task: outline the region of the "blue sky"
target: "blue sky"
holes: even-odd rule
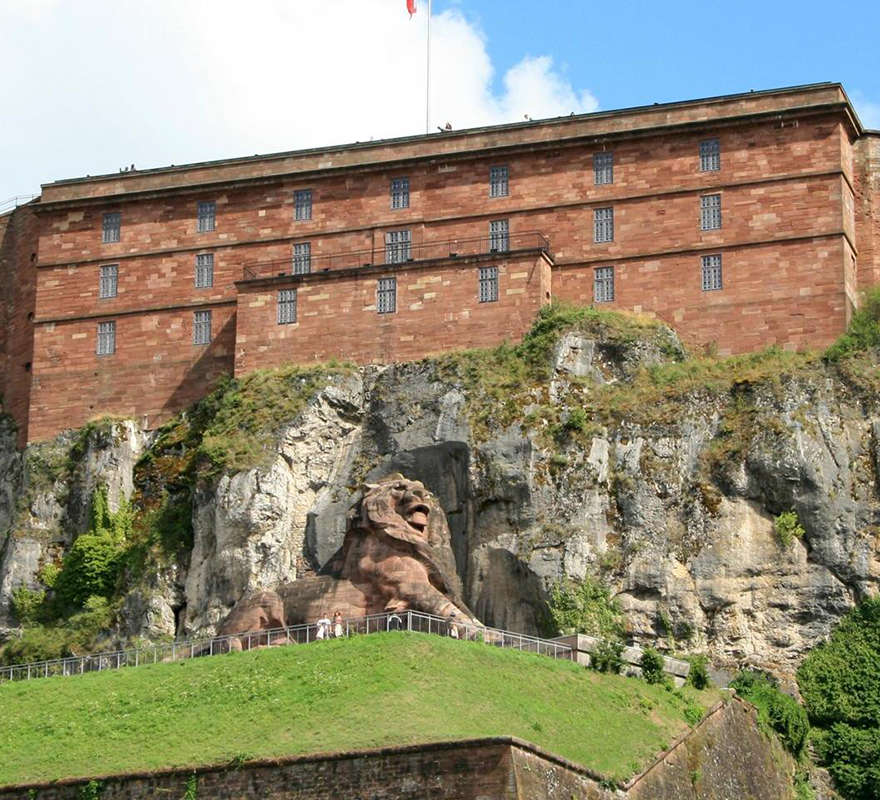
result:
[[[41,183],[64,178],[115,172],[122,166],[153,167],[425,132],[425,41],[427,0],[410,21],[403,0],[103,0],[0,0],[0,48],[7,66],[0,87],[0,199],[38,192]],[[501,0],[434,0],[431,130],[448,122],[456,128],[687,99],[821,81],[842,81],[866,126],[880,128],[880,60],[875,40],[880,30],[880,1],[856,0],[844,6],[823,2],[699,3],[689,0],[610,2]]]

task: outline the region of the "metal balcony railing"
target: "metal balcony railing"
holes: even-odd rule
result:
[[[544,235],[536,231],[530,231],[477,238],[418,243],[400,242],[390,243],[380,248],[310,256],[292,255],[288,258],[248,264],[244,266],[243,279],[247,280],[285,275],[322,272],[382,265],[400,265],[412,262],[496,253],[500,255],[521,250],[539,249],[549,252],[550,242]]]
[[[326,626],[311,623],[282,628],[156,644],[148,647],[64,658],[60,659],[0,667],[0,683],[50,677],[65,677],[100,671],[223,654],[233,650],[294,644],[307,644],[333,637],[335,625]],[[342,637],[371,634],[395,630],[405,630],[420,633],[450,636],[461,640],[478,641],[489,645],[568,660],[572,659],[572,647],[556,641],[460,622],[415,611],[403,611],[342,620]]]
[[[4,200],[0,200],[0,214],[4,213],[32,200],[39,196],[35,194],[30,195],[21,195],[12,197]]]

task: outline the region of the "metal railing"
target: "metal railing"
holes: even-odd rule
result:
[[[408,243],[396,243],[372,249],[308,256],[292,253],[289,258],[245,264],[242,279],[247,280],[294,274],[296,265],[299,273],[306,272],[316,273],[343,269],[362,268],[382,265],[399,266],[412,262],[496,253],[500,255],[511,252],[536,249],[550,251],[550,241],[540,232],[530,231],[521,233],[501,234],[485,238],[457,239],[438,242]]]
[[[336,636],[335,624],[310,623],[281,628],[155,644],[143,648],[115,651],[0,667],[0,683],[50,677],[65,677],[93,672],[217,655],[238,650],[247,650],[259,647],[307,644]],[[345,619],[340,624],[340,636],[345,637],[399,630],[444,636],[566,660],[572,659],[572,647],[562,643],[498,629],[461,622],[416,611],[403,611]]]
[[[30,201],[39,196],[35,194],[30,195],[18,195],[4,200],[0,200],[0,213],[4,213]]]

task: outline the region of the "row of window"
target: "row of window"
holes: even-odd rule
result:
[[[195,258],[194,288],[213,288],[214,254],[198,254]],[[100,266],[99,297],[103,299],[114,298],[118,296],[118,286],[119,268],[118,264]]]
[[[721,221],[721,194],[701,196],[701,231],[720,230],[722,226]],[[606,243],[614,241],[614,220],[612,207],[594,208],[594,243]]]
[[[106,321],[98,323],[96,352],[98,356],[111,355],[116,352],[116,321]],[[209,345],[212,338],[212,310],[193,312],[193,345]]]
[[[722,255],[708,255],[701,257],[701,291],[712,291],[721,290],[723,286],[722,275]],[[594,270],[594,279],[593,296],[596,303],[612,302],[615,298],[614,277],[614,267],[599,267]]]
[[[721,166],[720,142],[717,138],[700,141],[699,148],[700,171],[719,171]],[[597,152],[593,156],[594,185],[613,184],[614,164],[613,152]],[[489,167],[489,196],[493,198],[509,196],[509,167],[505,165]],[[391,179],[390,200],[392,210],[410,208],[410,180],[406,177]],[[212,201],[197,202],[197,232],[210,232],[216,229],[216,203]],[[103,216],[102,239],[103,243],[119,243],[121,236],[121,212],[107,212]],[[302,189],[294,192],[294,220],[299,221],[312,220],[312,189]]]

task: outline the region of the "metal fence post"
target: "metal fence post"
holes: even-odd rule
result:
[[[412,611],[408,609],[407,612],[407,631],[412,631]]]

